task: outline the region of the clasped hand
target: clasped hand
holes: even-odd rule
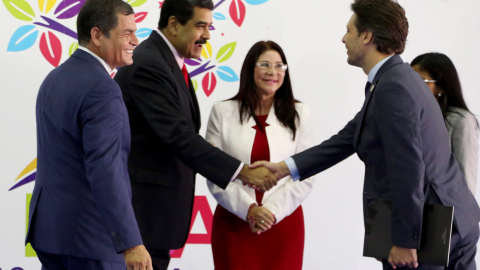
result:
[[[267,231],[267,230],[272,228],[276,221],[275,215],[270,212],[267,208],[260,206],[255,206],[249,209],[247,216],[247,221],[249,225],[252,232],[257,234],[258,235],[263,232]]]

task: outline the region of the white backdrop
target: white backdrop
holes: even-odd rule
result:
[[[214,28],[211,41],[202,55],[202,65],[210,61],[207,67],[214,67],[193,77],[197,85],[197,93],[202,113],[202,131],[203,136],[212,104],[231,97],[237,92],[240,68],[248,49],[258,40],[274,40],[282,46],[287,56],[296,98],[308,104],[311,108],[313,129],[318,143],[328,138],[342,128],[361,107],[364,98],[363,87],[367,78],[361,69],[349,66],[346,62],[346,50],[341,41],[351,14],[349,0],[223,0],[213,0],[218,5],[214,12]],[[41,16],[48,18],[75,31],[75,0],[3,0],[0,6],[0,24],[4,29],[0,41],[0,79],[2,95],[0,106],[0,270],[41,269],[38,261],[23,245],[26,226],[26,196],[33,191],[33,182],[8,191],[15,185],[35,173],[35,164],[26,168],[36,157],[35,114],[35,100],[38,89],[45,76],[59,63],[68,58],[70,48],[75,41],[67,31],[59,32],[34,23],[39,22],[48,25]],[[306,223],[304,269],[381,269],[380,264],[373,259],[362,257],[363,240],[362,193],[364,168],[359,159],[354,156],[317,176],[314,189],[303,205]],[[473,113],[480,114],[480,96],[476,81],[480,73],[480,36],[478,32],[480,25],[480,0],[399,0],[406,10],[410,25],[407,47],[402,57],[407,63],[421,53],[435,51],[445,53],[452,59],[459,71],[466,101]],[[211,214],[205,206],[196,219],[191,232],[197,236],[191,241],[208,244],[187,244],[182,254],[173,259],[169,269],[214,269],[208,237]],[[161,2],[157,0],[129,0],[137,13],[146,12],[145,19],[137,24],[139,36],[144,36],[157,25]],[[212,212],[215,208],[216,202],[209,194],[204,178],[198,176],[196,195],[207,197]],[[188,66],[190,72],[198,72],[198,66]]]

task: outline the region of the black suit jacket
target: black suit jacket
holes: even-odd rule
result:
[[[437,102],[420,76],[401,60],[400,56],[395,55],[384,64],[377,73],[373,81],[373,92],[368,91],[362,110],[336,135],[320,144],[293,157],[303,180],[332,166],[356,152],[365,164],[364,197],[364,212],[368,198],[380,198],[392,201],[392,238],[394,245],[409,248],[419,248],[424,203],[449,205],[455,207],[454,223],[462,237],[478,226],[480,211],[475,199],[469,190],[449,147],[448,136],[443,118]]]
[[[147,248],[168,249],[175,249],[183,246],[188,236],[195,188],[195,173],[198,172],[224,189],[240,165],[239,161],[224,153],[207,142],[198,134],[200,127],[200,113],[198,103],[191,82],[188,89],[182,73],[171,50],[161,36],[155,31],[134,50],[133,65],[121,68],[115,78],[123,93],[124,100],[128,110],[131,127],[132,144],[129,159],[129,172],[132,183],[132,202],[144,243]]]

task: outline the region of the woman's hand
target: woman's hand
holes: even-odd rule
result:
[[[267,208],[260,206],[253,206],[255,207],[251,207],[248,213],[248,218],[247,220],[252,231],[254,233],[261,234],[259,233],[264,232],[271,228],[275,223],[276,221],[275,217]]]

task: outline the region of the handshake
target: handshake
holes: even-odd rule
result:
[[[244,166],[237,177],[243,182],[243,184],[256,189],[259,191],[264,192],[269,190],[278,183],[277,181],[291,174],[285,162],[273,163],[265,161],[258,161],[248,166],[244,165]]]

